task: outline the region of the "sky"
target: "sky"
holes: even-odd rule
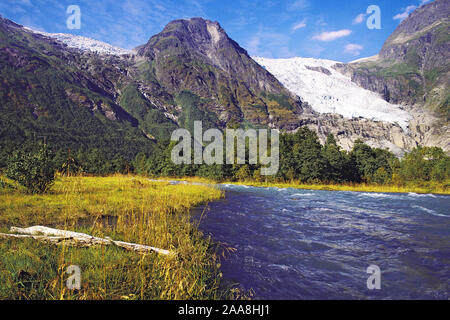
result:
[[[30,28],[51,33],[66,33],[85,36],[127,49],[131,49],[146,43],[151,36],[160,32],[168,22],[177,19],[200,17],[219,22],[231,38],[235,40],[253,56],[272,58],[311,57],[346,62],[377,54],[388,37],[407,16],[419,6],[432,0],[286,0],[282,1],[268,0],[0,0],[0,15]],[[69,30],[66,23],[69,16],[66,12],[69,5],[79,5],[81,12],[81,29]],[[381,29],[369,29],[366,22],[373,14],[367,14],[367,8],[373,4],[380,8]]]

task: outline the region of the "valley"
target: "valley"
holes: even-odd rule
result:
[[[0,300],[202,300],[383,300],[445,300],[449,298],[450,182],[450,0],[421,1],[404,8],[389,2],[373,16],[360,11],[353,2],[337,10],[336,2],[230,2],[196,1],[159,3],[138,0],[110,3],[79,0],[86,6],[77,6],[78,28],[60,28],[63,5],[53,6],[33,1],[16,1],[12,7],[1,4],[0,35]],[[215,308],[184,303],[178,313],[214,316]],[[374,20],[383,18],[383,28],[375,23],[361,24],[366,18]],[[76,288],[65,281],[81,274]],[[368,281],[381,275],[381,287]],[[241,307],[225,309],[238,314],[245,309]],[[361,52],[373,54],[377,55],[360,59]],[[321,18],[325,11],[333,22]],[[206,15],[203,5],[212,9]]]

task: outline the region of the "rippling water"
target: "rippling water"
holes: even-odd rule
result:
[[[318,191],[222,185],[226,191],[226,199],[209,204],[207,214],[202,217],[200,228],[215,240],[225,243],[238,250],[222,262],[224,278],[239,283],[245,290],[253,289],[256,299],[449,299],[450,265],[450,197],[434,195],[366,193]],[[372,264],[381,268],[381,290],[368,290],[366,284],[369,275],[365,271]],[[195,216],[199,217],[203,207],[195,210]]]

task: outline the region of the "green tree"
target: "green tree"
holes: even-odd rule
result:
[[[137,154],[132,164],[133,164],[134,172],[138,174],[142,174],[147,173],[148,170],[146,164],[147,166],[147,157],[145,153],[141,152]]]
[[[16,181],[27,189],[28,192],[33,193],[44,193],[48,191],[54,182],[55,172],[55,165],[53,159],[53,154],[49,148],[45,145],[34,151],[16,150],[8,160],[7,167],[5,172],[8,178]]]
[[[197,171],[195,172],[198,176],[218,181],[221,181],[225,179],[225,175],[224,174],[223,165],[219,165],[213,164],[215,165],[201,165]]]
[[[331,134],[327,136],[327,140],[322,150],[322,155],[326,163],[326,168],[324,177],[327,181],[340,182],[347,180],[346,173],[345,175],[347,164],[348,166],[348,160],[346,156],[346,153],[341,151],[336,141],[334,136]]]
[[[147,161],[146,165],[149,174],[153,176],[179,176],[183,175],[183,170],[186,169],[184,165],[175,165],[171,158],[171,152],[173,148],[178,143],[174,141],[169,143],[168,141],[158,145],[157,149],[153,152]]]
[[[390,182],[391,180],[391,176],[386,170],[384,167],[379,167],[373,176],[371,180],[371,182],[379,184],[386,184]]]
[[[449,179],[450,179],[450,157],[446,156],[436,162],[433,166],[430,176],[431,180],[441,182],[443,182]]]
[[[324,175],[326,168],[326,163],[322,156],[322,146],[318,138],[316,133],[306,128],[301,128],[298,132],[294,134],[294,144],[292,150],[294,158],[294,169],[299,179],[304,182],[314,182],[324,180]]]
[[[441,148],[433,147],[417,147],[405,156],[400,164],[399,173],[401,177],[404,181],[444,181],[450,178],[449,167],[450,158],[447,156]]]
[[[393,168],[397,160],[394,154],[393,154],[387,150],[379,149],[373,149],[369,146],[365,144],[360,140],[357,140],[350,154],[351,160],[354,164],[362,180],[366,182],[374,182],[374,179],[380,181],[382,171],[377,171],[382,168],[386,171],[383,174],[385,177],[383,184],[389,182],[392,176]]]

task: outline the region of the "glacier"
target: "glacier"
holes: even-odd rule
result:
[[[352,81],[350,77],[343,74],[333,68],[338,61],[310,58],[304,58],[300,57],[285,59],[271,59],[259,57],[253,57],[253,59],[271,73],[288,89],[310,105],[313,110],[319,113],[330,113],[339,114],[347,118],[356,118],[360,117],[376,121],[381,121],[399,124],[406,132],[411,116],[399,105],[391,104],[386,101],[378,94],[363,88]]]
[[[131,54],[132,50],[123,49],[123,48],[113,46],[107,43],[89,38],[81,36],[69,34],[59,33],[48,33],[31,29],[25,26],[24,29],[30,32],[40,34],[54,39],[65,44],[69,47],[78,49],[84,51],[88,51],[93,52],[98,54],[113,55],[122,55]]]
[[[401,106],[389,103],[378,94],[363,88],[354,83],[349,76],[342,74],[333,68],[334,65],[341,62],[330,60],[298,57],[286,59],[272,59],[260,57],[252,57],[255,61],[276,77],[285,87],[310,105],[313,110],[319,113],[328,113],[339,114],[346,118],[356,118],[360,117],[372,120],[396,123],[406,131],[411,117]],[[72,48],[108,55],[123,55],[132,54],[134,50],[129,50],[113,46],[107,43],[82,36],[60,33],[48,33],[24,27],[27,31],[43,35],[54,39]]]

